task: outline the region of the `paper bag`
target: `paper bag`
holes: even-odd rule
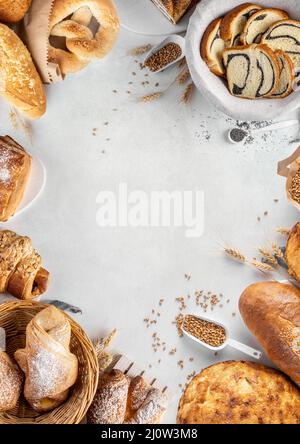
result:
[[[289,201],[300,211],[300,203],[294,200],[291,195],[290,190],[294,176],[300,171],[300,145],[292,155],[278,163],[278,174],[282,176],[287,178],[286,186],[287,196]]]

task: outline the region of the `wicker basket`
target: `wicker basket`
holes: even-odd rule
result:
[[[16,408],[8,412],[0,413],[0,424],[77,424],[83,419],[92,401],[96,391],[98,382],[98,361],[92,344],[90,340],[82,329],[73,319],[66,315],[71,325],[72,334],[70,348],[72,352],[77,356],[79,365],[79,373],[78,378],[75,384],[70,390],[70,394],[68,400],[63,404],[57,408],[47,413],[40,414],[32,409],[23,397],[21,397]],[[26,327],[30,320],[40,311],[49,305],[28,301],[22,302],[11,302],[0,305],[0,327],[4,328],[6,332],[6,350],[11,357],[16,350],[25,346],[25,337]]]

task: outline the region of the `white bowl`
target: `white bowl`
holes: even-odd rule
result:
[[[300,90],[294,92],[286,98],[280,99],[269,99],[249,100],[235,97],[230,94],[226,84],[222,79],[211,73],[205,62],[202,59],[200,53],[200,44],[204,33],[209,24],[216,18],[223,16],[232,9],[242,4],[243,0],[228,0],[224,1],[216,0],[201,0],[190,20],[186,37],[186,57],[192,78],[196,86],[209,102],[216,106],[222,112],[238,120],[272,120],[284,114],[292,112],[300,107]],[[265,7],[280,8],[286,10],[293,19],[300,20],[300,4],[299,0],[255,0],[252,2]]]

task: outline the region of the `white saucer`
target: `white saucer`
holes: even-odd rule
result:
[[[163,36],[186,31],[191,13],[187,13],[177,25],[172,24],[159,10],[150,0],[114,0],[115,4],[117,8],[122,27],[137,34],[153,36]]]
[[[36,157],[32,157],[32,163],[31,172],[28,184],[23,198],[20,205],[16,211],[15,216],[18,215],[30,207],[38,198],[43,191],[46,183],[46,170],[44,165],[40,159]]]

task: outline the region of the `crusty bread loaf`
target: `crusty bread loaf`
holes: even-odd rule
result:
[[[266,44],[275,50],[279,49],[284,51],[290,56],[294,63],[296,67],[300,67],[300,21],[290,19],[287,19],[274,23],[262,37],[262,43]]]
[[[252,285],[245,290],[241,296],[239,303],[240,312],[244,321],[249,329],[256,337],[272,361],[297,384],[300,385],[300,291],[292,285],[275,282],[263,282]]]
[[[193,0],[152,0],[154,4],[158,7],[167,18],[175,24],[176,23],[177,23],[186,12],[193,2]]]
[[[1,71],[1,87],[0,94],[5,98],[15,107],[28,117],[35,119],[40,117],[44,114],[46,107],[46,98],[41,80],[37,72],[30,55],[27,49],[15,32],[4,24],[0,24],[0,49]]]
[[[202,39],[200,48],[201,56],[207,64],[210,70],[215,74],[222,77],[225,75],[225,71],[223,63],[223,54],[225,47],[225,43],[222,39],[220,35],[220,27],[222,22],[222,18],[218,18],[211,23],[206,30],[204,34]]]
[[[31,4],[32,0],[0,0],[0,22],[16,23],[23,19]]]
[[[300,424],[300,391],[288,378],[276,370],[251,362],[223,362],[206,368],[189,383],[180,401],[177,418],[177,423],[182,424]]]
[[[278,59],[274,52],[266,45],[258,44],[260,45],[253,44],[245,47],[240,46],[227,49],[224,52],[223,58],[226,71],[229,89],[232,95],[243,98],[254,99],[265,97],[269,97],[277,87],[279,80],[279,64]]]
[[[293,228],[290,233],[287,243],[285,256],[287,264],[289,268],[289,273],[300,283],[300,222],[298,222]]]
[[[278,59],[280,72],[279,76],[279,80],[276,88],[271,95],[270,98],[282,98],[286,97],[292,93],[294,85],[295,78],[295,74],[294,65],[290,57],[284,52],[278,49],[275,53]]]
[[[222,39],[226,42],[226,46],[229,47],[236,46],[240,44],[240,37],[244,29],[246,23],[251,16],[253,14],[262,8],[260,6],[250,3],[246,3],[237,7],[232,10],[223,18],[221,26],[220,34]]]
[[[16,405],[21,394],[22,389],[23,377],[22,373],[15,362],[5,352],[0,349],[0,412],[7,411],[13,409]]]
[[[241,36],[241,43],[244,45],[248,45],[254,43],[260,43],[261,39],[264,34],[274,23],[284,19],[290,18],[289,17],[288,13],[280,9],[272,8],[265,8],[267,9],[262,9],[254,13],[248,20],[244,28],[243,32]]]

